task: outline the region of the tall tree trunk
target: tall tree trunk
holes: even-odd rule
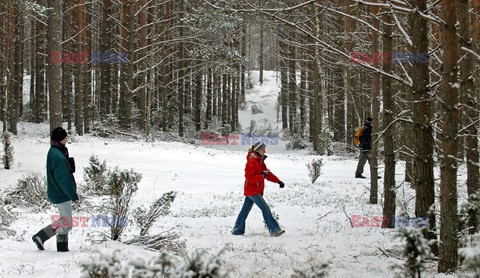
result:
[[[356,89],[353,78],[353,72],[352,63],[346,63],[344,68],[345,88],[345,94],[347,97],[347,131],[346,138],[348,138],[348,143],[352,142],[356,128],[361,125],[362,121],[356,107],[355,93],[354,92]],[[352,36],[355,31],[356,27],[355,20],[351,18],[345,18],[345,24],[346,40],[345,45],[347,53],[352,53],[354,45],[353,41]],[[348,3],[351,1],[346,0],[345,2],[347,6],[348,13],[354,17],[354,8],[353,4]]]
[[[75,125],[76,131],[79,136],[84,134],[84,85],[83,87],[84,79],[84,62],[83,64],[81,56],[77,64],[77,68],[75,84],[75,111]],[[78,8],[77,13],[77,53],[84,53],[84,45],[86,42],[86,35],[84,30],[85,26],[85,0],[79,0]]]
[[[16,32],[15,58],[15,77],[16,83],[15,90],[14,95],[15,93],[16,113],[16,123],[22,115],[23,111],[23,91],[24,59],[24,29],[24,25],[25,19],[23,15],[23,9],[18,9]]]
[[[464,101],[465,121],[465,151],[467,162],[467,191],[470,198],[474,193],[479,193],[479,185],[480,181],[479,176],[478,126],[476,123],[480,115],[477,109],[477,103],[475,95],[474,76],[474,61],[475,57],[467,57],[471,54],[466,54],[469,55],[462,60],[460,65],[461,91]],[[472,45],[472,39],[471,35],[472,29],[469,8],[469,0],[457,0],[458,10],[457,14],[460,25],[459,29],[461,46],[473,50],[475,42]],[[474,234],[478,227],[477,218],[475,210],[469,210],[469,220],[470,234]]]
[[[67,122],[67,129],[70,130],[72,129],[72,109],[73,111],[72,102],[72,91],[73,93],[72,83],[73,67],[69,60],[64,62],[62,58],[63,68],[62,80],[63,88],[63,102],[62,104],[64,113],[64,118]],[[64,43],[63,48],[65,52],[69,54],[73,52],[72,49],[72,40],[70,40],[72,33],[74,22],[73,9],[69,8],[73,5],[73,0],[69,0],[65,3],[63,11],[64,15],[64,30],[63,39]]]
[[[212,85],[213,71],[211,67],[209,67],[205,76],[206,76],[206,92],[207,96],[206,105],[205,128],[208,129],[210,121],[211,121],[212,109],[212,103],[213,87]]]
[[[372,127],[372,143],[377,141],[378,137],[378,133],[380,125],[380,119],[379,115],[380,107],[380,73],[372,73],[372,118],[374,123],[375,123]],[[372,144],[372,152],[370,161],[371,185],[370,192],[370,196],[369,200],[370,204],[377,204],[378,202],[378,144]],[[378,53],[379,46],[378,33],[372,30],[371,36],[372,44],[372,53]],[[378,20],[375,16],[372,20],[371,24],[378,30],[380,25]],[[372,10],[373,15],[378,15],[379,11],[379,7],[373,7]],[[372,1],[377,3],[377,0]]]
[[[282,125],[283,130],[288,128],[288,110],[287,112],[288,104],[288,64],[286,61],[288,47],[285,42],[285,38],[280,36],[279,40],[280,60],[281,89],[280,93],[281,101]]]
[[[119,109],[119,119],[121,127],[125,129],[131,129],[132,109],[132,94],[133,88],[134,60],[134,25],[135,21],[134,12],[134,4],[133,0],[123,0],[122,12],[123,16],[122,21],[122,49],[127,55],[127,62],[122,64],[121,71]]]
[[[147,54],[147,15],[146,11],[147,7],[147,0],[140,0],[139,13],[139,24],[140,32],[139,53],[138,57],[142,59],[139,63],[137,71],[139,76],[138,90],[139,100],[140,121],[139,125],[141,129],[146,130],[147,123],[146,122],[147,118],[146,99],[147,90],[146,92],[147,85],[146,87],[147,62],[146,58]]]
[[[37,40],[32,38],[35,38],[37,34],[36,29],[36,19],[31,15],[30,21],[30,25],[31,35],[32,39],[30,40],[31,44],[30,68],[30,100],[29,107],[31,111],[32,115],[35,115],[34,105],[35,101],[35,86],[36,81],[35,79],[37,70],[36,69],[36,53],[35,49],[37,49],[36,42]],[[3,92],[2,94],[2,98],[0,102],[1,107],[3,108]],[[2,112],[3,114],[3,109],[0,109],[0,116],[3,120]],[[1,70],[4,70],[4,67],[2,63]],[[3,90],[3,83],[4,82],[0,81],[2,85]],[[2,77],[4,75],[0,73]]]
[[[245,107],[245,93],[246,95],[245,84],[246,66],[245,62],[247,58],[246,56],[247,40],[247,25],[243,23],[242,30],[242,35],[241,52],[242,62],[240,66],[240,73],[241,71],[240,78],[240,101],[242,109]]]
[[[296,121],[297,115],[296,106],[297,92],[296,87],[297,89],[296,78],[296,46],[292,43],[288,46],[289,52],[288,62],[289,72],[289,100],[288,104],[289,114],[289,127],[292,134],[297,134],[297,125]],[[292,41],[296,40],[295,30],[290,30],[289,34]]]
[[[201,129],[201,119],[202,93],[203,89],[202,82],[203,75],[203,71],[200,66],[196,71],[195,76],[195,97],[194,116],[193,114],[194,118],[195,127],[196,131],[200,131]]]
[[[5,106],[6,90],[5,86],[6,86],[5,82],[6,66],[6,57],[3,55],[6,55],[6,49],[5,40],[0,40],[0,53],[4,54],[0,56],[0,121],[2,121],[3,127],[2,131],[6,131],[5,112]],[[5,22],[8,22],[8,14],[6,18],[4,12],[0,12],[0,37],[6,38],[5,26]],[[6,11],[7,7],[5,1],[0,1],[0,11]],[[32,27],[32,33],[34,32]],[[33,78],[31,78],[32,83]],[[33,64],[30,65],[33,67]],[[31,100],[33,99],[31,96]],[[32,89],[31,92],[32,94]]]
[[[227,79],[228,75],[224,73],[222,76],[222,126],[224,126],[227,122]]]
[[[111,89],[113,84],[111,82],[112,68],[110,64],[104,63],[100,63],[101,78],[100,83],[100,119],[104,120],[105,118],[111,111],[112,94]],[[101,29],[100,43],[100,47],[101,53],[107,53],[111,51],[111,45],[113,42],[113,31],[112,23],[113,19],[109,17],[112,12],[112,0],[103,0],[103,13]]]
[[[414,137],[415,142],[414,147],[414,174],[413,184],[416,191],[415,213],[416,217],[428,217],[429,223],[429,231],[424,235],[430,240],[436,240],[437,238],[435,233],[436,227],[435,211],[430,209],[434,205],[435,199],[434,184],[433,137],[432,116],[429,75],[429,63],[413,63],[413,72],[412,77],[413,85],[412,92],[413,94],[412,101]],[[412,35],[413,53],[427,53],[429,44],[428,33],[428,23],[426,19],[418,14],[413,14]],[[414,0],[413,4],[416,9],[422,12],[426,11],[427,8],[425,0]],[[434,243],[431,250],[438,255],[438,248]]]
[[[300,89],[299,93],[300,97],[299,99],[300,117],[299,129],[298,134],[299,132],[300,137],[304,137],[305,128],[306,124],[306,111],[305,102],[307,91],[306,84],[307,86],[307,69],[308,65],[307,60],[307,56],[304,49],[301,49],[301,53],[300,56],[301,60],[300,65],[301,69],[300,80]],[[303,40],[306,38],[302,36]]]
[[[179,73],[178,80],[179,84],[178,99],[179,121],[179,136],[183,137],[184,133],[184,114],[185,92],[185,87],[186,81],[185,79],[186,73],[185,52],[183,40],[179,44]],[[180,38],[183,39],[184,35],[184,28],[182,22],[183,18],[185,17],[185,13],[184,0],[180,0],[179,9],[180,9],[179,13],[180,19],[179,17],[180,22],[179,33]]]
[[[385,227],[393,228],[393,223],[392,218],[395,214],[396,203],[395,180],[395,162],[394,135],[393,112],[395,108],[392,86],[392,79],[383,75],[382,78],[383,106],[384,151],[385,155],[385,168],[384,191],[384,200],[383,217],[389,217]],[[383,14],[383,53],[391,53],[393,40],[392,39],[392,14],[390,12]],[[383,71],[387,73],[391,73],[391,63],[383,63]]]
[[[454,271],[457,265],[458,257],[458,243],[457,232],[458,228],[457,209],[457,164],[456,160],[458,141],[458,128],[459,120],[458,105],[459,95],[457,74],[458,70],[457,62],[458,58],[459,48],[456,32],[457,14],[457,6],[456,1],[446,0],[442,0],[442,10],[444,23],[442,33],[442,37],[444,48],[444,54],[442,58],[443,64],[443,139],[442,149],[443,155],[441,169],[441,195],[440,258],[438,266],[439,272],[449,272]]]
[[[91,103],[92,97],[92,72],[93,64],[87,60],[83,67],[84,73],[83,87],[84,85],[83,91],[84,95],[83,99],[84,123],[84,133],[90,133],[90,124],[92,117],[92,107]],[[92,3],[87,2],[85,6],[85,35],[84,46],[83,51],[89,55],[90,55],[92,48],[92,34],[90,24],[91,26],[92,19],[91,21]]]
[[[262,19],[260,19],[260,23],[259,30],[260,34],[258,35],[260,36],[259,43],[259,54],[258,58],[259,68],[259,81],[263,86],[263,82],[264,76],[263,78],[264,64],[264,23]]]
[[[320,148],[323,144],[320,141],[320,136],[322,131],[323,95],[324,95],[323,90],[324,83],[323,70],[321,58],[320,48],[317,46],[314,47],[315,55],[313,61],[314,65],[312,74],[314,82],[313,85],[313,102],[314,100],[313,123],[314,126],[313,131],[313,141],[314,151],[321,155],[325,155],[328,150]],[[315,23],[314,27],[315,33],[317,38],[323,38],[323,15],[318,11],[320,10],[315,6]]]
[[[36,24],[36,47],[37,51],[36,55],[36,59],[35,84],[34,110],[33,112],[34,122],[40,123],[44,120],[45,102],[45,60],[44,55],[47,55],[45,48],[45,43],[44,38],[45,34],[44,27],[44,23],[37,19]],[[38,5],[43,5],[43,1],[37,1]]]
[[[8,1],[8,19],[7,23],[8,27],[7,38],[7,83],[6,87],[7,91],[6,104],[6,112],[5,116],[6,120],[6,129],[10,132],[16,134],[17,132],[17,112],[16,107],[17,109],[15,94],[16,79],[15,72],[15,45],[19,38],[16,38],[17,14],[17,4],[12,0]]]
[[[50,62],[48,65],[49,83],[49,105],[50,127],[50,131],[57,127],[62,126],[63,121],[62,108],[62,80],[61,63],[54,63]],[[62,8],[60,5],[61,1],[47,0],[48,12],[48,19],[47,23],[48,27],[47,38],[47,53],[57,52],[61,52],[62,48],[60,44],[62,36],[62,27],[61,14]]]

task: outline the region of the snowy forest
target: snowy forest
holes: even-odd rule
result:
[[[0,113],[3,168],[0,172],[0,276],[5,277],[235,277],[474,277],[480,277],[480,168],[479,145],[480,109],[480,0],[74,0],[0,0]],[[54,251],[54,239],[44,244],[46,251],[38,251],[30,237],[58,214],[57,207],[47,199],[46,161],[53,129],[63,126],[68,132],[68,154],[76,159],[75,178],[79,200],[73,204],[73,216],[79,219],[70,234],[70,257]],[[247,150],[257,141],[266,143],[268,169],[286,184],[280,188],[265,177],[265,199],[286,234],[270,239],[260,209],[253,207],[244,236],[234,236],[231,231],[243,202]],[[358,129],[371,117],[371,154],[365,167],[366,179],[355,178],[360,149],[354,141]],[[420,219],[424,225],[412,224]]]

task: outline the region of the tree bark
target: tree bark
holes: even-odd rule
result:
[[[382,78],[383,106],[384,151],[385,155],[385,168],[384,191],[384,200],[383,217],[388,217],[388,221],[384,227],[389,228],[393,228],[393,218],[395,214],[396,203],[395,180],[395,160],[394,133],[393,112],[395,108],[392,87],[392,79],[383,75]],[[383,16],[383,53],[392,53],[392,29],[393,17],[390,12],[386,12]],[[391,63],[383,63],[383,71],[389,74],[392,70]]]
[[[57,127],[61,127],[63,122],[62,107],[62,79],[61,63],[54,63],[50,62],[48,65],[49,81],[49,105],[50,127],[50,131]],[[47,23],[48,27],[47,40],[48,47],[47,48],[47,53],[57,52],[61,52],[62,48],[60,44],[62,36],[62,32],[61,10],[60,1],[51,0],[47,0],[48,12],[48,19]]]
[[[442,37],[444,48],[444,53],[442,58],[443,64],[443,140],[442,148],[443,158],[441,169],[441,196],[440,257],[438,268],[439,272],[449,272],[454,271],[457,265],[458,257],[458,243],[457,232],[458,228],[457,209],[457,164],[456,160],[458,141],[458,130],[459,118],[458,107],[459,95],[457,74],[458,70],[457,62],[458,58],[459,48],[456,32],[457,12],[457,6],[456,1],[446,0],[441,1],[444,23],[442,33]]]
[[[380,122],[379,112],[380,110],[380,74],[376,73],[372,73],[372,118],[374,123],[375,123],[372,127],[372,143],[377,141]],[[370,196],[369,200],[370,204],[377,204],[378,202],[378,144],[372,144],[372,152],[371,156],[370,165],[371,181]],[[379,48],[378,33],[372,30],[371,36],[372,44],[372,53],[377,53]],[[378,20],[375,16],[372,20],[371,24],[378,30],[380,25]],[[379,7],[373,7],[371,12],[375,15],[378,15],[379,11]],[[372,1],[377,3],[377,0]]]
[[[467,192],[469,197],[479,192],[479,182],[480,184],[479,173],[478,126],[476,123],[480,115],[477,109],[477,101],[475,95],[474,76],[474,62],[475,57],[465,54],[468,56],[461,60],[460,68],[461,86],[461,93],[463,97],[464,106],[463,110],[465,114],[464,118],[465,130],[465,147],[464,151],[467,159]],[[473,50],[476,42],[472,42],[472,28],[469,9],[469,0],[457,0],[458,10],[457,14],[460,25],[459,31],[460,35],[460,45],[466,48]],[[474,234],[478,227],[477,218],[475,210],[469,210],[469,230],[470,234]],[[475,0],[471,2],[475,5]],[[475,39],[478,39],[478,33]]]
[[[415,208],[415,213],[416,217],[428,217],[429,223],[429,231],[425,233],[425,237],[430,240],[436,240],[437,238],[435,233],[436,227],[435,211],[430,209],[435,202],[434,181],[433,140],[432,113],[431,104],[433,100],[430,94],[429,67],[429,63],[413,63],[413,70],[412,79],[413,83],[412,94],[413,94],[412,101],[414,138],[415,142],[414,147],[414,174],[412,182],[416,191]],[[428,53],[429,40],[428,35],[428,21],[417,13],[413,15],[412,35],[413,53]],[[413,4],[415,8],[422,12],[426,12],[427,6],[425,0],[414,0]],[[438,246],[435,244],[431,246],[434,253],[438,255]]]

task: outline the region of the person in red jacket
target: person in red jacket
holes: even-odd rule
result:
[[[254,203],[261,209],[265,222],[269,230],[271,236],[280,236],[285,232],[279,225],[272,215],[270,208],[263,198],[264,188],[264,179],[279,184],[281,189],[284,187],[284,183],[277,178],[273,173],[269,171],[264,162],[267,157],[265,154],[266,150],[266,144],[258,142],[248,151],[247,158],[247,163],[245,169],[245,175],[244,192],[245,198],[243,206],[238,216],[232,231],[232,235],[243,235],[245,232],[245,223],[249,213],[252,208]]]

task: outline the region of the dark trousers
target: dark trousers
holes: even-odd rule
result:
[[[367,161],[369,161],[368,162],[370,166],[371,150],[360,150],[360,155],[355,174],[357,176],[361,175],[363,173],[364,167]]]

